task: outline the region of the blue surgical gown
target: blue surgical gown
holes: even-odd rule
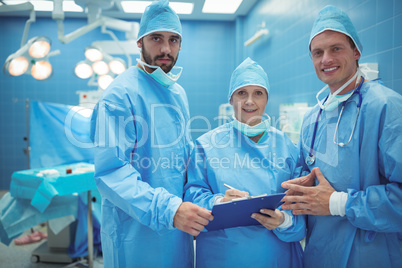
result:
[[[297,147],[281,132],[271,127],[256,144],[232,126],[232,123],[227,123],[203,135],[196,141],[194,150],[192,151],[188,169],[188,182],[186,186],[185,200],[211,210],[217,197],[223,197],[226,189],[223,184],[226,183],[237,189],[249,192],[251,196],[284,192],[281,183],[299,175],[296,168],[298,155]],[[202,232],[196,239],[196,267],[302,267],[302,249],[299,241],[303,239],[306,233],[304,216],[293,216],[293,224],[285,229],[276,228],[272,232],[261,225],[254,226],[230,228],[222,230]]]
[[[167,89],[137,67],[132,67],[116,78],[104,93],[94,110],[91,122],[91,136],[95,144],[95,180],[102,198],[101,240],[105,267],[192,267],[194,258],[193,237],[173,227],[173,218],[182,201],[185,181],[185,169],[190,150],[191,141],[186,130],[187,123],[189,119],[189,110],[187,98],[183,88],[176,83]]]
[[[402,267],[402,256],[399,246],[397,233],[402,231],[402,96],[387,88],[377,81],[371,81],[363,84],[361,89],[362,99],[361,109],[351,142],[343,148],[333,142],[335,130],[341,107],[330,112],[323,111],[318,122],[315,142],[313,147],[316,160],[313,165],[307,166],[304,162],[308,155],[310,150],[314,127],[319,109],[317,105],[305,115],[300,138],[301,162],[305,164],[303,169],[309,172],[315,167],[319,167],[324,176],[336,191],[347,192],[346,216],[308,216],[308,229],[304,261],[306,267]],[[335,139],[339,142],[346,143],[351,135],[357,112],[358,95],[354,94],[345,106]]]

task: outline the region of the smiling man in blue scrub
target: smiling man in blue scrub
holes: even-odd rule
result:
[[[267,75],[259,64],[248,58],[236,68],[231,77],[228,99],[234,108],[234,120],[209,132],[198,138],[189,163],[185,199],[210,210],[220,203],[243,197],[248,194],[254,196],[284,192],[281,183],[292,178],[301,176],[297,167],[298,149],[285,134],[271,126],[269,116],[264,114],[270,88]],[[305,237],[305,216],[293,216],[290,211],[264,209],[258,213],[254,213],[247,216],[255,219],[256,226],[244,226],[205,232],[201,232],[196,241],[196,263],[198,267],[302,267],[302,249],[299,241]],[[227,190],[231,186],[235,188]]]
[[[362,46],[354,26],[346,13],[333,6],[327,6],[319,12],[312,30],[309,44],[312,60],[318,78],[329,86],[330,93],[323,99],[319,98],[321,91],[317,94],[318,104],[305,115],[300,136],[300,153],[304,169],[309,175],[283,183],[282,186],[289,189],[282,209],[293,209],[293,214],[308,214],[308,229],[304,261],[305,267],[402,267],[402,254],[399,246],[398,235],[402,229],[402,96],[382,84],[379,80],[369,81],[363,76],[357,64],[362,52]]]
[[[194,254],[193,239],[212,218],[210,211],[188,202],[182,202],[184,185],[186,180],[185,168],[190,150],[191,140],[186,130],[189,117],[189,107],[184,89],[176,83],[180,72],[175,75],[171,73],[181,47],[181,23],[175,12],[170,8],[167,0],[154,1],[145,11],[141,20],[137,43],[141,51],[141,58],[136,66],[130,68],[114,80],[104,93],[94,110],[92,119],[91,134],[95,144],[95,181],[102,198],[101,242],[105,267],[193,267]]]

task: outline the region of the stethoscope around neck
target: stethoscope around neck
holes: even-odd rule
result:
[[[362,96],[360,90],[364,82],[364,77],[362,77],[362,79],[358,86],[354,91],[348,100],[346,100],[342,103],[342,107],[336,126],[334,136],[334,140],[333,140],[335,144],[341,147],[343,147],[347,146],[350,142],[353,136],[357,122],[357,121],[359,114],[362,101]],[[359,101],[357,105],[357,113],[353,128],[351,134],[347,143],[338,142],[335,140],[338,129],[339,123],[345,106],[349,99],[351,99],[354,94],[359,94]],[[320,109],[315,122],[312,140],[310,148],[309,155],[307,156],[305,161],[307,165],[313,165],[315,162],[315,156],[313,153],[313,148],[315,140],[317,129],[319,118],[321,114],[323,109],[321,107]],[[328,98],[329,94],[325,99],[323,103],[324,104]]]

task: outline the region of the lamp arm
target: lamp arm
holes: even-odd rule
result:
[[[123,47],[123,46],[120,45],[119,41],[115,35],[112,31],[107,30],[105,26],[102,26],[102,33],[104,33],[109,34],[119,47],[122,51],[123,53],[127,58],[127,66],[131,66],[132,64],[132,60],[130,56]]]
[[[95,76],[93,74],[87,84],[89,86],[98,86],[98,84],[95,80]]]
[[[24,29],[23,36],[21,42],[21,47],[25,45],[27,41],[27,38],[30,26],[31,23],[36,21],[36,16],[34,8],[32,4],[28,2],[31,5],[32,9],[30,11],[30,18],[26,21]]]
[[[98,19],[92,23],[82,27],[78,29],[73,32],[66,35],[64,35],[64,28],[63,21],[61,20],[57,20],[58,30],[58,37],[59,41],[65,44],[70,42],[79,37],[89,32],[102,25],[102,19]]]
[[[46,57],[47,60],[49,57],[56,56],[60,54],[60,50],[53,50],[55,51],[51,51]]]
[[[58,38],[60,42],[64,43],[68,43],[81,36],[91,31],[100,26],[125,32],[127,39],[136,39],[139,28],[139,24],[136,22],[128,22],[121,20],[111,18],[107,17],[100,17],[89,24],[80,28],[69,34],[64,35],[64,24],[63,26],[64,14],[63,8],[62,6],[63,0],[53,0],[54,4],[54,9],[52,13],[52,19],[57,20],[58,30]]]
[[[31,23],[36,21],[36,17],[34,8],[33,4],[29,2],[25,2],[25,3],[13,5],[4,5],[0,6],[0,13],[5,12],[22,11],[26,11],[26,10],[30,11],[30,18],[26,21],[20,47],[24,46],[27,42],[27,38],[30,26]]]
[[[103,16],[102,18],[104,21],[104,26],[110,29],[121,31],[126,33],[126,38],[129,40],[135,40],[137,37],[139,29],[139,23],[137,22],[129,22],[122,20],[112,18]]]
[[[54,0],[54,9],[52,13],[52,19],[56,20],[58,28],[58,37],[59,41],[65,44],[70,42],[79,37],[89,32],[102,25],[103,24],[103,20],[102,19],[98,19],[91,23],[76,30],[69,34],[65,35],[64,34],[64,26],[63,22],[64,18],[64,13],[62,5],[63,1],[64,0]]]
[[[81,36],[93,30],[98,27],[102,26],[105,30],[105,27],[118,30],[125,32],[127,39],[135,39],[137,35],[139,26],[136,25],[139,23],[131,23],[115,19],[111,19],[106,17],[101,17],[93,22],[76,30],[70,34],[64,35],[64,27],[62,19],[56,19],[58,27],[58,38],[60,42],[64,43],[68,43]]]

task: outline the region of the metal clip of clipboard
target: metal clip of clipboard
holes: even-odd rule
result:
[[[268,196],[267,194],[263,194],[261,195],[253,196],[249,196],[245,197],[232,199],[231,201],[227,202],[224,203],[228,203],[238,201],[252,199],[262,197]]]

